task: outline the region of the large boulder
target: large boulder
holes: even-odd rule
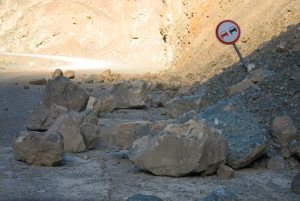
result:
[[[170,122],[171,121],[158,121],[154,122],[144,121],[138,121],[136,122],[132,122],[120,124],[109,129],[105,131],[100,134],[101,142],[102,145],[107,146],[122,147],[128,149],[133,142],[139,138],[144,136],[151,135],[155,135],[161,133],[164,129]]]
[[[49,128],[54,121],[59,115],[64,113],[69,110],[74,110],[79,112],[84,110],[87,104],[89,95],[82,89],[76,84],[71,81],[67,78],[59,75],[56,79],[48,81],[45,89],[43,95],[42,100],[39,106],[34,110],[31,118],[29,119],[27,127],[28,130],[45,130]]]
[[[148,93],[146,83],[143,81],[136,81],[132,82],[128,82],[120,83],[113,85],[111,89],[109,90],[109,94],[115,99],[116,103],[116,108],[143,108],[147,105],[148,97]]]
[[[290,117],[286,116],[279,116],[275,118],[271,126],[271,132],[272,134],[275,138],[282,146],[283,147],[287,147],[293,141],[297,139],[297,128],[294,126],[293,121]]]
[[[205,119],[214,127],[221,131],[221,135],[227,140],[230,148],[229,154],[227,160],[227,164],[235,169],[239,169],[245,167],[251,163],[265,152],[266,146],[266,141],[265,137],[262,133],[252,114],[240,103],[239,98],[234,98],[222,101],[217,104],[206,109],[199,117]]]
[[[220,135],[218,131],[211,126],[204,120],[191,120],[183,124],[169,124],[161,134],[153,136],[145,136],[135,141],[130,148],[129,155],[130,160],[138,167],[149,171],[156,175],[164,175],[176,177],[183,176],[192,173],[198,173],[203,175],[207,175],[215,173],[220,164],[225,161],[228,153],[228,145],[225,139]]]
[[[203,95],[196,95],[192,96],[187,96],[180,98],[175,98],[167,102],[165,107],[166,107],[165,111],[169,116],[173,118],[177,118],[181,115],[191,110],[193,110],[197,111],[208,106],[209,106],[210,102],[207,96]]]
[[[51,166],[60,165],[62,161],[64,153],[64,147],[63,138],[61,134],[57,132],[53,132],[49,131],[45,133],[44,132],[26,131],[22,131],[16,135],[12,146],[12,150],[15,156],[16,160],[24,161],[31,165],[46,166]]]
[[[80,132],[80,126],[77,120],[72,115],[70,112],[63,115],[60,115],[51,126],[48,130],[49,131],[60,132],[62,135],[64,139],[64,147],[66,152],[81,152],[85,151],[86,147],[82,136]]]

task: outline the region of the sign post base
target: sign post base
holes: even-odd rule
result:
[[[237,53],[240,58],[241,62],[242,62],[245,69],[247,72],[247,66],[240,52],[239,51],[239,50],[235,44],[234,42],[233,45]]]

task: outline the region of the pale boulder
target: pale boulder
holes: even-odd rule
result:
[[[209,175],[215,173],[221,163],[225,162],[229,150],[227,142],[219,133],[216,129],[209,125],[209,123],[204,120],[191,120],[182,124],[169,124],[161,134],[154,136],[145,136],[135,141],[130,148],[129,155],[130,160],[138,167],[149,171],[156,175],[163,175],[177,177],[186,175],[192,173],[198,173],[202,175]]]
[[[63,137],[59,132],[55,132],[49,131],[45,133],[44,132],[26,131],[22,131],[16,135],[12,146],[12,150],[15,156],[16,160],[24,161],[31,165],[46,166],[52,166],[61,165],[64,153],[64,148]]]
[[[65,113],[67,114],[61,115],[59,116],[51,126],[48,130],[49,131],[57,132],[61,133],[64,139],[64,147],[66,152],[81,152],[85,151],[86,147],[82,136],[80,132],[80,126],[78,122],[70,113]]]

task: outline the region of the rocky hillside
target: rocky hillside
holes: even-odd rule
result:
[[[143,62],[149,63],[154,65],[161,64],[163,52],[163,40],[159,32],[160,18],[160,8],[162,4],[161,0],[151,1],[110,1],[92,1],[74,0],[70,1],[58,0],[16,1],[8,0],[0,1],[0,41],[1,51],[24,53],[32,53],[81,57],[98,58],[117,61],[134,63]]]
[[[284,0],[275,2],[270,0],[261,1],[259,0],[216,0],[210,1],[182,0],[164,0],[163,15],[161,30],[166,43],[165,44],[166,56],[169,67],[181,71],[192,71],[200,74],[219,73],[223,67],[233,64],[239,60],[232,46],[227,46],[222,44],[216,39],[215,32],[216,25],[221,21],[226,19],[230,19],[236,21],[240,25],[242,34],[240,39],[237,43],[242,55],[246,57],[258,48],[263,43],[272,39],[282,33],[287,31],[289,26],[300,23],[300,2],[296,0]],[[251,60],[250,62],[255,62],[255,60]]]
[[[232,19],[240,25],[242,32],[241,38],[237,44],[242,54],[246,57],[253,52],[261,45],[282,33],[286,32],[289,26],[299,24],[300,2],[296,0],[282,0],[275,3],[271,0],[260,1],[256,0],[200,0],[157,0],[149,2],[145,0],[137,1],[109,1],[105,0],[95,1],[71,0],[73,1],[53,0],[20,1],[4,0],[0,2],[0,41],[1,51],[24,53],[36,53],[82,57],[98,58],[129,63],[143,67],[152,65],[154,70],[169,69],[185,72],[192,72],[209,77],[222,72],[222,68],[231,65],[239,60],[233,48],[219,43],[215,36],[215,27],[221,20]],[[248,59],[247,62],[256,62]]]

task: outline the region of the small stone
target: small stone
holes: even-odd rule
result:
[[[251,63],[247,65],[247,71],[249,72],[255,68],[255,64],[253,63]]]
[[[53,74],[52,77],[52,79],[54,79],[58,77],[63,76],[63,71],[60,69],[56,69]]]
[[[294,178],[291,184],[291,187],[294,193],[299,194],[300,194],[300,171]]]
[[[233,169],[231,167],[224,165],[220,165],[220,166],[217,171],[217,176],[223,179],[228,179],[233,178],[235,174]]]
[[[66,77],[70,79],[74,79],[75,77],[75,72],[71,70],[69,70],[65,72],[64,75]]]
[[[279,155],[275,155],[270,159],[269,159],[267,163],[267,167],[268,169],[277,170],[281,170],[285,169],[286,165],[286,163],[284,159]]]

